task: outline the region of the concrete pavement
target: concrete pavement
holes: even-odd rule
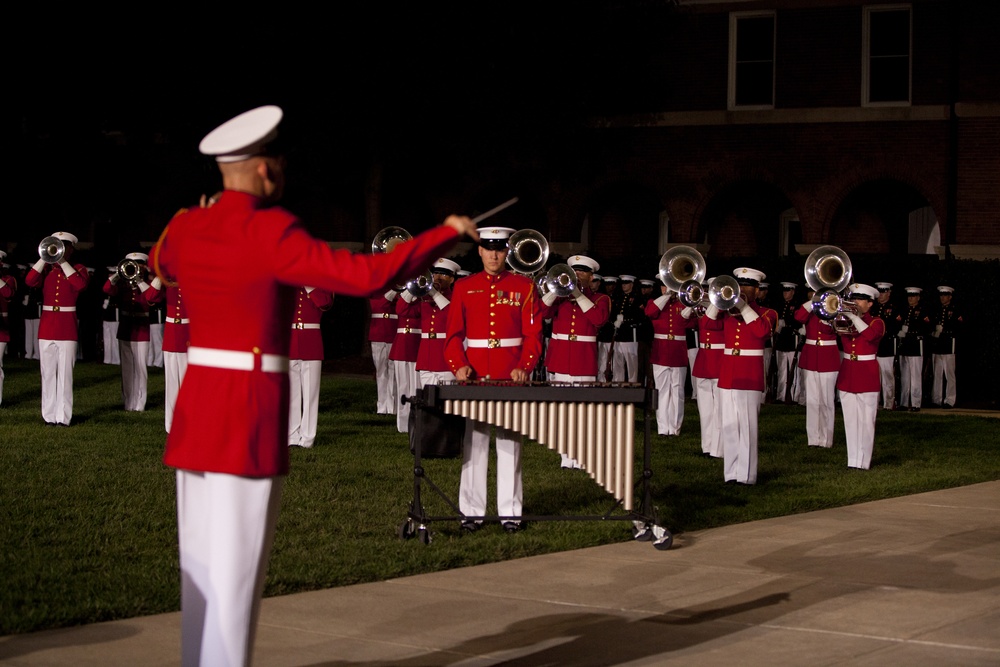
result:
[[[678,535],[670,551],[657,551],[647,543],[630,542],[264,600],[255,656],[256,666],[345,666],[456,667],[574,665],[742,665],[753,667],[844,665],[1000,665],[1000,481]],[[174,613],[0,638],[0,663],[12,665],[178,665],[180,614]]]

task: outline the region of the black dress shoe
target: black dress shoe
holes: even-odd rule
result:
[[[910,410],[912,412],[919,412],[921,408],[917,407],[911,407]]]
[[[940,406],[944,409],[952,409],[954,406],[950,404],[945,403]]]
[[[504,530],[508,533],[514,533],[518,532],[521,528],[520,523],[512,521],[507,521],[502,524]]]
[[[477,522],[469,520],[461,521],[461,529],[466,532],[472,533],[477,531],[481,526],[481,524]]]

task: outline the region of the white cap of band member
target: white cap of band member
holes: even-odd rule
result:
[[[746,285],[759,286],[761,281],[766,277],[764,273],[758,270],[746,267],[741,267],[734,270],[733,274],[739,284]]]
[[[936,288],[939,294],[953,294],[954,288],[950,286],[944,285],[940,285]]]
[[[618,276],[620,281],[624,283],[629,282],[635,282],[635,276],[627,274],[622,274]]]
[[[918,287],[906,287],[905,292],[907,296],[919,296],[922,292],[922,288]]]
[[[618,277],[614,276],[607,276],[603,277],[602,281],[608,283],[617,283],[619,279]]]
[[[140,262],[148,262],[148,255],[144,253],[137,252],[133,252],[126,255],[125,259]]]
[[[106,266],[106,270],[111,273],[116,273],[119,267],[115,266]]]
[[[649,279],[640,279],[639,282],[642,287],[653,287],[655,284],[653,280]]]
[[[592,280],[603,281],[603,276],[600,275],[595,272],[592,277]]]
[[[480,244],[483,248],[492,250],[508,248],[508,239],[516,230],[506,227],[488,227],[488,228],[479,228]]]
[[[797,288],[797,284],[792,282],[781,282],[781,284],[783,288],[783,290],[794,290]]]
[[[874,287],[866,284],[854,283],[848,286],[848,291],[850,298],[855,299],[859,298],[859,296],[864,296],[874,301],[878,298],[878,290]]]
[[[759,285],[759,289],[760,289],[764,290],[769,289],[769,283],[765,282],[760,282]]]
[[[893,284],[888,282],[876,282],[875,285],[879,292],[884,292],[891,291]]]
[[[431,268],[431,272],[454,276],[460,270],[460,266],[452,260],[445,258],[438,258]]]
[[[572,268],[594,272],[598,271],[600,267],[599,263],[592,259],[584,255],[573,255],[567,259],[566,263]]]
[[[221,163],[238,162],[263,153],[265,146],[276,138],[278,125],[283,117],[283,111],[279,106],[267,105],[247,111],[218,126],[202,139],[198,150],[203,154],[215,157],[216,161]]]
[[[69,232],[55,232],[52,236],[65,242],[73,243],[74,244],[78,243],[78,238],[74,235]]]
[[[456,277],[464,277],[472,274],[470,273],[472,272],[462,269],[461,269],[456,272]]]

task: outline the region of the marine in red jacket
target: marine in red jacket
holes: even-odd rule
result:
[[[187,368],[187,352],[189,341],[189,322],[181,288],[168,285],[165,289],[166,318],[164,324],[164,337],[163,344],[165,391],[165,432],[170,432],[177,395]]]
[[[608,320],[612,301],[608,295],[595,293],[590,286],[595,271],[599,270],[599,264],[591,258],[584,255],[573,255],[566,262],[574,272],[573,281],[574,288],[570,294],[561,296],[556,290],[551,290],[542,297],[541,318],[552,320],[552,332],[545,357],[545,364],[549,380],[553,382],[593,382],[597,380],[598,370],[598,331]],[[561,452],[561,468],[580,468],[579,461]]]
[[[432,280],[428,293],[420,299],[421,338],[415,366],[418,374],[418,386],[454,381],[455,377],[445,360],[445,346],[447,330],[447,320],[455,275],[459,268],[458,263],[446,258],[439,258],[431,268]]]
[[[402,397],[414,395],[419,386],[419,377],[415,366],[421,341],[421,304],[417,296],[403,288],[394,301],[394,307],[397,317],[395,334],[390,348],[388,357],[392,365],[397,397],[396,413],[397,429],[399,433],[408,433],[408,427],[410,404],[402,402]]]
[[[721,438],[723,443],[724,473],[725,480],[745,484],[755,484],[757,475],[757,420],[765,383],[763,359],[765,343],[770,337],[776,325],[777,313],[756,303],[757,287],[764,274],[758,270],[742,267],[734,271],[741,292],[731,312],[724,314],[723,328],[725,348],[720,368],[719,384],[722,422]],[[705,311],[709,317],[718,317],[719,312],[713,304]]]
[[[885,323],[880,318],[874,317],[869,312],[878,297],[879,291],[873,286],[856,283],[848,287],[849,297],[856,305],[859,314],[850,313],[846,315],[853,325],[853,331],[840,334],[844,353],[837,384],[840,395],[848,454],[848,467],[869,469],[872,456],[880,386],[880,372],[877,356],[880,341],[885,333]]]
[[[315,441],[318,418],[318,408],[324,351],[321,327],[322,314],[333,306],[333,292],[306,286],[297,290],[295,310],[292,320],[289,353],[290,398],[288,441],[289,446],[312,447]]]
[[[396,401],[395,380],[391,361],[388,356],[395,335],[398,316],[395,312],[394,302],[399,293],[395,290],[391,289],[384,294],[369,297],[370,319],[368,335],[375,372],[377,391],[376,414],[396,414]]]
[[[60,261],[49,263],[41,259],[26,273],[25,284],[30,288],[42,286],[42,309],[38,330],[38,344],[42,385],[41,411],[45,424],[69,426],[72,418],[73,398],[73,367],[75,362],[78,338],[78,329],[76,307],[78,296],[88,283],[89,275],[83,264],[69,264],[78,239],[75,235],[65,232],[58,232],[52,235],[64,243],[64,252]]]
[[[708,456],[721,459],[723,455],[721,436],[721,404],[719,397],[718,381],[725,345],[723,319],[709,317],[706,313],[697,318],[698,336],[698,347],[691,373],[693,388],[696,397],[700,420],[702,454]],[[712,279],[708,279],[703,285],[707,294]]]
[[[806,426],[808,445],[826,448],[832,447],[835,418],[836,384],[840,363],[840,351],[837,345],[837,337],[831,322],[820,318],[813,310],[813,303],[810,299],[801,305],[795,313],[796,321],[805,324],[805,339],[799,360],[800,378],[805,392],[806,408]]]
[[[658,394],[657,418],[658,434],[672,436],[678,435],[683,422],[686,372],[688,367],[687,330],[697,327],[697,320],[694,316],[693,308],[684,306],[674,292],[670,292],[665,285],[661,285],[661,296],[646,303],[644,311],[645,315],[652,323],[653,337],[650,355],[653,378]]]
[[[288,472],[289,346],[297,285],[311,285],[340,294],[362,297],[422,271],[466,234],[478,236],[469,218],[451,216],[444,224],[395,247],[391,253],[358,256],[312,237],[291,212],[273,205],[281,196],[284,182],[284,159],[271,151],[282,111],[271,105],[243,113],[204,137],[200,151],[216,157],[225,189],[216,204],[206,208],[192,208],[175,216],[152,251],[153,265],[166,284],[180,284],[191,322],[187,372],[179,393],[163,461],[177,470],[179,547],[182,578],[182,664],[249,664],[264,578],[279,508],[283,476]]]
[[[508,252],[507,239],[514,230],[507,228],[481,229],[479,252],[485,270],[456,282],[448,318],[445,358],[459,383],[477,379],[527,381],[538,362],[541,349],[542,320],[532,279],[506,271],[505,264]],[[468,419],[464,444],[459,499],[460,510],[467,518],[462,525],[467,530],[476,530],[485,514],[490,425]],[[498,426],[496,430],[497,471],[497,508],[507,531],[519,530],[523,496],[520,459],[521,434]]]

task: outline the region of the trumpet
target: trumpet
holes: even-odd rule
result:
[[[525,229],[514,232],[508,239],[509,252],[505,261],[513,272],[530,277],[535,275],[544,267],[549,255],[549,245],[547,239],[540,233],[532,229]]]
[[[566,264],[557,264],[550,268],[546,275],[539,280],[539,291],[543,296],[548,293],[553,292],[560,297],[569,297],[577,288],[577,280],[575,271]]]
[[[405,283],[405,290],[415,297],[420,298],[430,293],[434,286],[432,273],[428,270],[419,276],[410,280]]]
[[[720,311],[727,311],[733,308],[736,304],[740,297],[740,288],[738,283],[734,277],[727,275],[722,275],[715,278],[709,286],[708,295],[709,301],[713,305]]]
[[[845,316],[849,313],[855,314],[859,312],[854,302],[845,299],[841,294],[850,283],[852,276],[852,264],[847,254],[837,246],[825,245],[817,248],[807,257],[804,268],[804,276],[807,283],[815,293],[812,300],[813,310],[819,318],[830,322],[837,333],[857,333],[854,324]]]
[[[46,263],[53,264],[61,262],[65,254],[66,247],[64,242],[60,239],[54,236],[47,236],[39,243],[38,252],[40,259]]]
[[[142,273],[142,266],[134,260],[128,259],[123,259],[117,266],[117,274],[119,278],[133,284],[137,283],[141,279]]]

